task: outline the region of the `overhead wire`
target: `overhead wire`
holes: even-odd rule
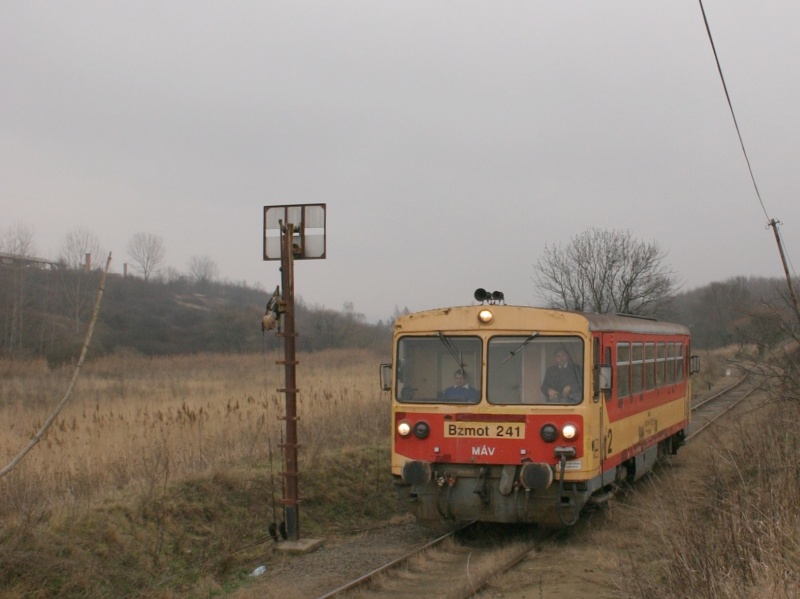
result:
[[[714,56],[719,75],[741,147],[748,169],[753,186],[760,205],[767,220],[767,228],[774,227],[777,234],[777,227],[780,222],[769,217],[763,200],[760,193],[746,149],[738,122],[732,103],[716,48],[702,0],[698,0],[708,37]],[[790,258],[786,256],[788,262],[795,279],[797,276],[795,269]],[[781,237],[779,240],[779,248],[781,243],[785,245]]]
[[[740,144],[757,197],[768,223],[772,223],[768,214],[756,182],[749,158],[732,104],[715,45],[702,0],[698,0],[709,40],[711,45],[718,71],[721,81]]]

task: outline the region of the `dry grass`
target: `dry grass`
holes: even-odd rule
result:
[[[277,390],[285,387],[283,367],[276,364],[279,354],[243,356],[209,355],[151,358],[135,355],[105,357],[86,363],[71,401],[38,446],[0,482],[0,596],[174,596],[215,594],[236,581],[256,552],[264,560],[267,525],[275,520],[276,501],[282,496],[281,485],[284,395]],[[310,531],[324,518],[328,525],[353,526],[359,519],[385,516],[390,496],[388,435],[390,401],[378,388],[378,355],[353,349],[301,355],[297,374],[301,485],[304,507],[304,530]],[[0,362],[0,463],[7,464],[28,441],[63,395],[72,373],[68,367],[48,370],[42,361]],[[353,501],[353,494],[373,502]]]
[[[671,480],[654,480],[659,492],[651,494],[650,509],[659,516],[653,519],[652,536],[645,547],[622,557],[627,571],[622,588],[625,597],[735,599],[795,599],[800,596],[800,440],[800,403],[786,399],[797,394],[774,388],[757,404],[749,403],[726,428],[720,425],[710,437],[691,449],[699,466],[690,481],[680,485],[669,484]]]
[[[101,358],[86,365],[70,403],[42,442],[0,485],[6,520],[31,509],[34,500],[53,509],[87,503],[114,490],[124,491],[132,485],[140,487],[162,477],[167,463],[171,480],[233,464],[264,462],[271,447],[277,462],[283,427],[284,395],[276,390],[284,387],[282,367],[276,365],[277,355],[228,356],[205,355],[156,358],[133,356]],[[304,458],[311,459],[325,449],[376,439],[384,435],[390,404],[378,389],[376,358],[369,354],[350,351],[301,356],[298,370],[300,430]],[[66,367],[50,371],[39,362],[0,364],[0,428],[3,432],[0,463],[7,464],[43,422],[61,395],[72,372]]]

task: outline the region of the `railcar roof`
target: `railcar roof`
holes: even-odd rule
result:
[[[586,318],[589,325],[589,330],[594,331],[623,330],[637,333],[656,334],[671,334],[690,335],[690,329],[683,325],[633,316],[589,313],[577,313]]]
[[[527,313],[545,315],[569,315],[585,322],[589,331],[624,331],[633,333],[669,335],[690,335],[690,329],[683,325],[629,315],[602,314],[524,306],[492,305],[474,305],[468,306],[441,308],[409,314],[399,317],[397,323],[412,321],[416,319],[464,312],[488,308],[499,313],[512,310]]]

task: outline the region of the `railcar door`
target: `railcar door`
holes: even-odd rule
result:
[[[601,445],[599,452],[600,470],[603,476],[603,485],[611,483],[605,479],[606,463],[608,458],[613,450],[613,434],[608,413],[607,404],[611,400],[613,384],[613,371],[612,354],[613,334],[607,333],[603,334],[599,333],[593,338],[593,351],[594,379],[593,400],[596,404],[599,422],[599,441]],[[612,375],[610,380],[605,380],[600,366],[611,366],[610,371]]]

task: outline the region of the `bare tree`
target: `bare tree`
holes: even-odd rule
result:
[[[207,283],[212,281],[218,276],[218,268],[215,262],[209,256],[192,256],[189,260],[188,265],[189,273],[192,279],[198,283]]]
[[[37,251],[34,241],[34,235],[31,228],[22,224],[18,224],[9,227],[3,231],[0,241],[0,251],[20,256],[33,257]]]
[[[743,321],[758,304],[757,299],[752,296],[747,279],[743,277],[736,277],[723,282],[714,282],[705,287],[693,307],[695,315],[693,323],[693,336],[708,348],[720,347],[732,343],[736,337],[740,337],[742,333],[737,333],[737,328],[740,332],[743,327]]]
[[[159,270],[157,277],[158,280],[164,283],[170,283],[174,282],[179,281],[184,278],[184,275],[176,268],[172,266],[168,266]]]
[[[27,292],[28,282],[30,271],[13,262],[0,272],[0,337],[2,351],[6,351],[12,354],[22,349],[26,330],[26,318],[30,302]],[[33,232],[28,226],[18,224],[4,229],[0,235],[0,252],[11,254],[18,256],[33,257],[36,251],[33,241]]]
[[[59,415],[70,399],[87,354],[93,333],[94,327],[98,317],[106,280],[111,260],[111,254],[109,254],[105,268],[102,272],[92,316],[84,341],[78,361],[75,367],[71,381],[64,396],[45,422],[27,444],[11,461],[8,465],[0,469],[0,478],[6,475],[40,442],[44,435]]]
[[[165,248],[163,239],[160,236],[149,233],[140,232],[135,234],[130,240],[127,247],[129,256],[146,281],[160,269],[165,257]]]
[[[60,272],[64,294],[64,300],[68,306],[75,326],[75,335],[79,333],[82,318],[89,316],[92,302],[91,272],[86,272],[90,257],[100,255],[101,251],[99,240],[93,232],[83,227],[76,227],[67,234],[62,244],[60,254],[60,260],[68,268]]]
[[[83,227],[76,227],[67,234],[61,247],[60,255],[60,259],[69,269],[79,270],[83,269],[87,264],[86,259],[87,255],[94,256],[100,255],[101,251],[99,240],[97,236],[91,231]]]
[[[600,313],[624,313],[650,315],[667,305],[678,287],[678,277],[663,263],[666,255],[656,243],[645,243],[634,239],[629,231],[613,231],[590,229],[571,240],[565,248],[560,245],[545,246],[544,253],[535,266],[536,271],[535,282],[538,286],[538,294],[549,306],[582,311],[592,311]]]

